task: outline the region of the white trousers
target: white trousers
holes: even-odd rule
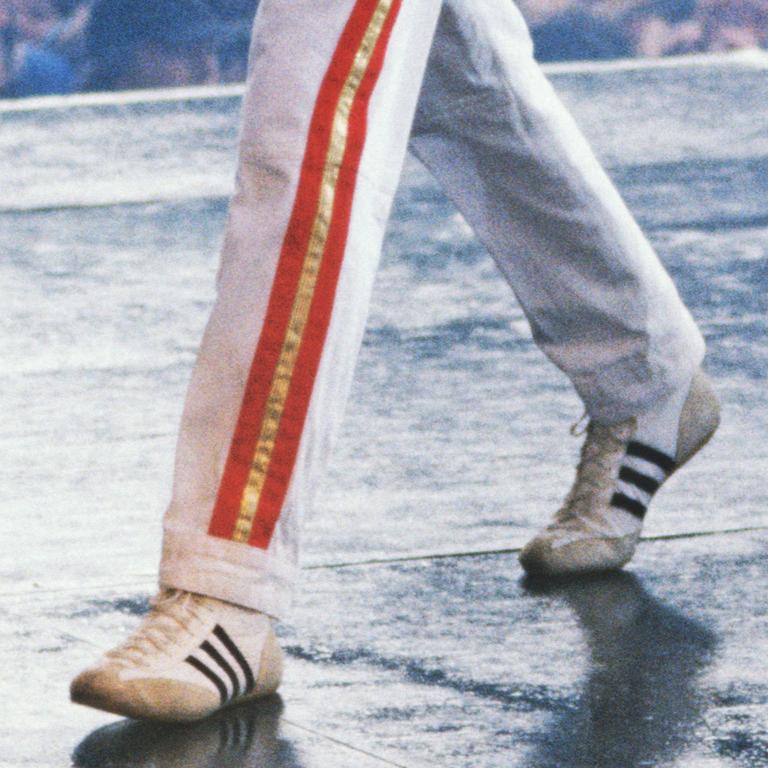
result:
[[[429,168],[498,263],[530,320],[537,345],[570,377],[593,419],[610,422],[637,415],[688,380],[704,356],[704,342],[666,272],[533,59],[531,41],[522,17],[509,0],[262,0],[255,19],[235,192],[229,212],[218,279],[218,295],[192,375],[181,426],[172,499],[165,518],[160,583],[247,605],[278,617],[286,613],[297,576],[300,532],[340,423],[364,329],[384,231],[408,144]]]

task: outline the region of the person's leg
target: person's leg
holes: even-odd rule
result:
[[[195,717],[253,688],[262,646],[247,639],[247,614],[258,612],[280,618],[287,611],[298,570],[299,532],[341,418],[364,329],[382,238],[403,162],[421,80],[440,7],[440,0],[262,0],[255,20],[236,186],[226,227],[216,301],[195,366],[182,419],[172,500],[165,518],[160,582],[165,591],[147,622],[151,639],[177,624],[192,625],[184,652],[174,651],[175,667],[148,678],[131,673],[132,686],[102,672],[89,674],[72,688],[78,701],[104,706],[97,696],[111,686],[112,710],[137,716]],[[242,651],[251,667],[252,678],[238,679],[239,659],[211,627],[223,621],[208,610],[223,605],[240,607],[237,620],[227,607],[236,641],[252,645]],[[130,642],[128,656],[146,650],[147,643]],[[275,673],[260,691],[276,687]],[[156,691],[172,691],[158,705]],[[170,677],[179,682],[178,691],[167,684]],[[129,710],[125,699],[142,701]]]
[[[704,341],[665,270],[534,59],[531,41],[523,18],[509,0],[445,0],[417,112],[411,147],[443,186],[488,249],[513,288],[529,320],[538,345],[575,385],[593,422],[577,482],[561,517],[578,518],[575,531],[556,526],[569,545],[559,546],[544,568],[551,570],[577,570],[615,566],[633,550],[650,495],[669,472],[639,457],[626,458],[628,444],[641,442],[682,461],[712,432],[715,406],[705,382],[701,384],[707,415],[693,417],[703,424],[683,441],[677,440],[681,410],[704,353]],[[592,542],[583,546],[585,510]],[[524,565],[537,568],[529,557]]]
[[[370,295],[390,206],[398,183],[423,70],[439,8],[438,0],[401,3],[397,0],[334,0],[284,3],[264,0],[258,11],[243,121],[237,187],[227,224],[216,301],[189,387],[178,447],[173,497],[166,515],[160,580],[163,585],[206,594],[279,616],[286,612],[296,575],[301,521],[308,511],[342,415],[366,321]]]

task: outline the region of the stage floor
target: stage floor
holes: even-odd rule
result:
[[[567,382],[536,350],[520,308],[489,257],[422,167],[409,159],[395,205],[344,430],[306,535],[302,586],[291,622],[279,628],[289,659],[281,697],[185,728],[143,726],[68,704],[69,678],[138,622],[153,588],[163,507],[168,500],[176,430],[191,364],[213,297],[217,255],[233,172],[239,88],[0,103],[0,297],[0,386],[3,420],[0,426],[0,657],[5,705],[0,731],[0,767],[85,766],[449,766],[453,768],[768,767],[768,488],[763,481],[768,467],[768,212],[768,81],[763,57],[736,56],[659,66],[560,67],[551,75],[660,254],[708,339],[708,368],[724,402],[723,425],[710,446],[663,489],[654,504],[637,558],[624,574],[555,587],[524,583],[515,552],[556,508],[572,478],[580,441],[567,436],[581,409]]]

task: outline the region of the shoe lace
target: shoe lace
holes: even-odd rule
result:
[[[125,664],[147,663],[159,654],[167,654],[169,647],[177,647],[181,636],[190,636],[194,634],[194,628],[205,619],[206,613],[203,597],[181,590],[164,588],[150,600],[151,609],[139,627],[121,644],[106,654],[112,661]]]
[[[602,425],[590,420],[585,430],[580,428],[584,417],[571,427],[571,433],[576,436],[587,434],[581,449],[574,482],[562,506],[555,516],[554,524],[559,526],[581,519],[590,518],[592,512],[601,506],[594,502],[600,497],[612,491],[615,483],[615,469],[617,462],[623,454],[635,428],[635,420],[631,419],[611,425]]]

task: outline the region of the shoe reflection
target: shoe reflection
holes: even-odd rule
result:
[[[246,768],[302,768],[298,757],[290,742],[279,737],[279,724],[283,706],[280,696],[272,696],[265,699],[226,709],[209,718],[195,723],[173,724],[126,720],[98,729],[85,738],[76,748],[72,756],[73,765],[77,768]]]
[[[583,693],[574,709],[558,716],[546,733],[536,738],[536,746],[529,765],[539,768],[635,768],[665,764],[694,742],[694,731],[701,721],[701,700],[696,685],[696,676],[710,661],[716,642],[714,634],[706,627],[650,595],[634,574],[620,572],[579,579],[568,583],[525,581],[524,586],[529,593],[562,597],[574,611],[584,631],[590,654],[590,667]]]

